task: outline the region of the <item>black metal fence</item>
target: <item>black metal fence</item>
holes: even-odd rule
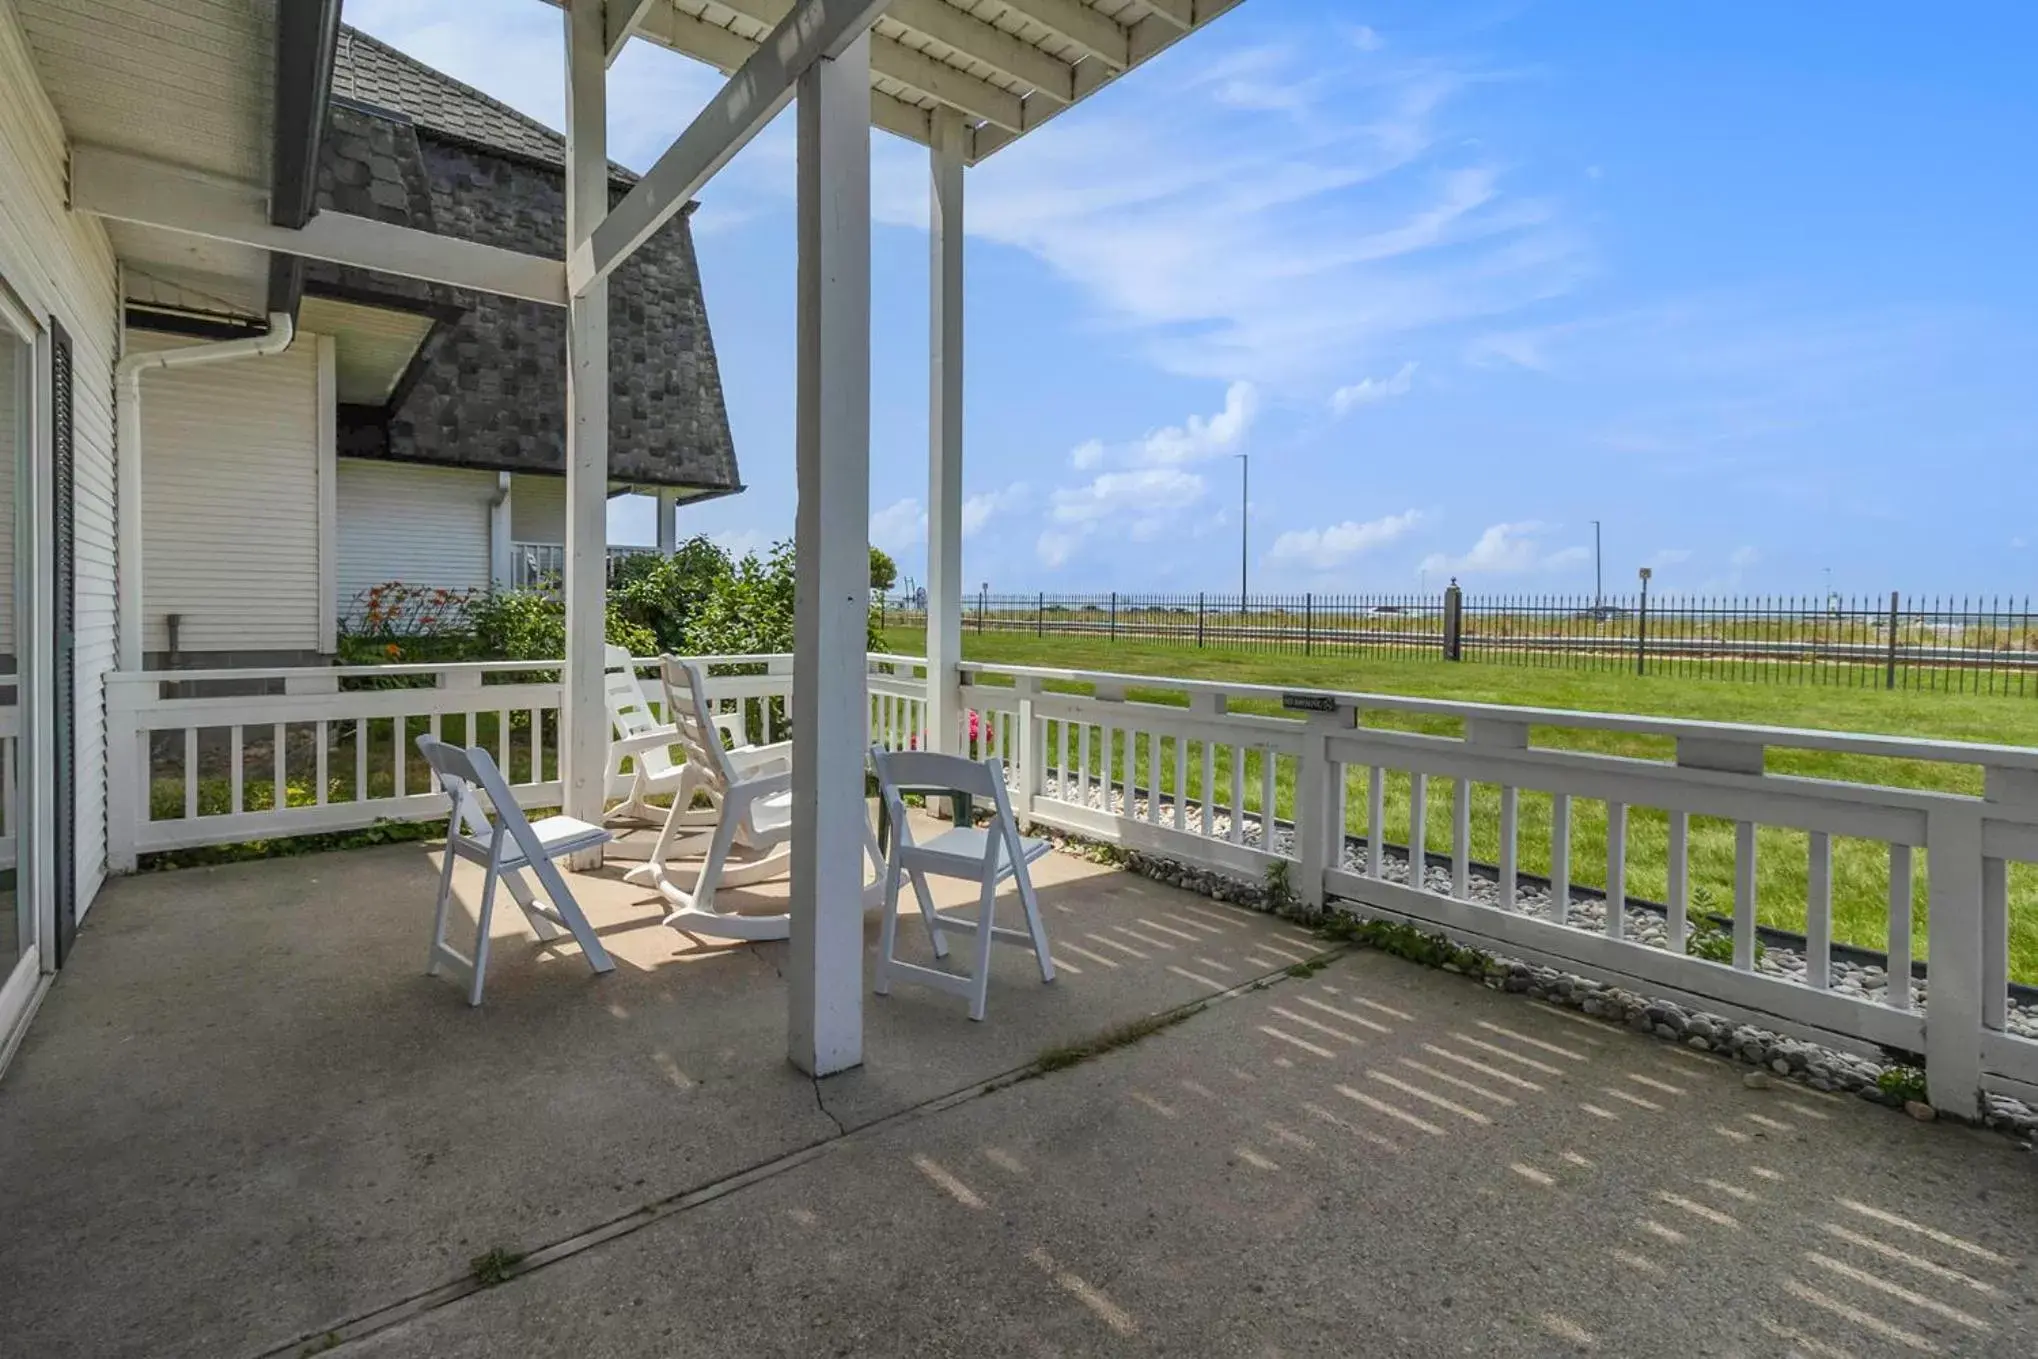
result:
[[[965,630],[1116,642],[1161,642],[1210,649],[1312,656],[1369,656],[1601,670],[1754,681],[2038,696],[2038,621],[2029,598],[1882,596],[1842,598],[1635,596],[1475,596],[1452,590],[1404,595],[1048,594],[974,594],[963,601]],[[903,627],[924,626],[924,601],[894,597],[881,603],[882,622]]]

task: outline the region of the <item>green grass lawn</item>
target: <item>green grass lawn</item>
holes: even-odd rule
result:
[[[1770,684],[1420,660],[1269,656],[1160,644],[965,632],[965,657],[986,661],[1466,701],[2038,746],[2038,700],[1841,686]],[[1887,947],[1889,854],[1882,844],[1837,837],[1833,844],[1834,938],[1878,950]],[[1973,794],[1981,792],[1981,771],[1971,766],[1814,752],[1771,750],[1770,772]],[[1764,827],[1758,834],[1758,917],[1764,924],[1801,932],[1807,883],[1807,837],[1800,832]],[[1731,909],[1734,827],[1728,819],[1691,818],[1690,869],[1694,906]],[[1629,813],[1627,885],[1630,894],[1660,900],[1667,894],[1668,816],[1637,807]],[[2011,973],[2018,981],[2038,983],[2038,866],[2011,865]],[[1536,746],[1657,759],[1674,754],[1668,739],[1538,726],[1531,733]],[[1603,804],[1573,799],[1572,881],[1597,888],[1605,883],[1606,815]],[[1548,872],[1550,797],[1525,791],[1520,798],[1519,862],[1525,872]],[[1498,857],[1498,788],[1473,784],[1473,856],[1491,863]],[[1455,789],[1447,780],[1430,781],[1424,829],[1430,850],[1449,849]],[[1396,844],[1409,839],[1409,779],[1390,774],[1383,820]],[[1366,715],[1367,725],[1436,734],[1459,735],[1456,720],[1377,711]],[[1927,948],[1928,866],[1920,853],[1913,864],[1913,928],[1919,957]],[[1356,773],[1347,796],[1347,829],[1367,835],[1365,791]],[[923,651],[924,634],[894,628],[886,632],[886,647],[908,655]],[[1261,779],[1258,757],[1247,754],[1245,806],[1259,810]],[[1293,810],[1290,770],[1277,766],[1276,816]],[[1215,781],[1221,800],[1230,800],[1230,752],[1219,751]],[[1161,787],[1174,793],[1174,743],[1162,743]],[[1191,749],[1187,797],[1201,799],[1201,751]],[[1147,787],[1149,756],[1144,742],[1130,760],[1134,782]],[[1128,754],[1122,736],[1114,745],[1114,776],[1125,778]],[[1176,694],[1133,691],[1134,699],[1179,703]]]

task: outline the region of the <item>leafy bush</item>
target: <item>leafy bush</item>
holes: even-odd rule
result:
[[[475,650],[481,658],[511,660],[547,660],[565,657],[565,608],[563,600],[549,592],[537,590],[496,590],[480,596],[469,605]],[[651,630],[627,618],[617,599],[609,599],[605,624],[605,639],[638,655],[656,654],[660,644]]]
[[[1919,1067],[1911,1065],[1896,1065],[1887,1068],[1877,1077],[1877,1085],[1883,1094],[1894,1100],[1906,1103],[1915,1102],[1928,1102],[1926,1073]]]
[[[689,616],[682,649],[689,654],[755,654],[791,652],[794,647],[795,567],[793,544],[783,541],[774,545],[765,559],[750,554],[737,563],[729,574],[716,580]],[[866,645],[871,650],[881,649],[882,643],[873,610],[866,625]]]
[[[881,592],[888,592],[895,587],[898,577],[897,567],[893,559],[879,547],[872,545],[869,549],[870,572],[869,584],[871,589]]]
[[[609,589],[613,605],[630,623],[646,630],[655,640],[655,646],[637,654],[684,651],[688,621],[697,604],[735,569],[729,554],[705,536],[697,536],[680,545],[672,556],[639,555],[623,559],[612,574]]]

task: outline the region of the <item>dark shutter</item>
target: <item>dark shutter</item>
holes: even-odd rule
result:
[[[76,602],[75,575],[75,516],[74,373],[72,344],[67,332],[52,318],[51,417],[54,582],[53,617],[54,816],[53,821],[57,964],[61,967],[69,954],[77,929],[76,817],[77,781],[75,758],[77,699],[75,676]]]

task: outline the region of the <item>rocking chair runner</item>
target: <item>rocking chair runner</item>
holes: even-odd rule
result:
[[[755,941],[785,939],[791,934],[789,914],[749,915],[717,909],[717,890],[756,883],[783,874],[788,867],[792,801],[790,744],[731,751],[723,745],[722,730],[706,696],[706,679],[695,663],[668,656],[663,661],[666,712],[672,716],[676,742],[686,756],[660,836],[645,863],[625,874],[626,881],[654,887],[674,908],[664,922],[684,932]],[[691,890],[673,880],[672,859],[704,855]],[[866,829],[866,855],[883,871],[874,836]],[[701,793],[710,801],[708,810],[692,806]]]

